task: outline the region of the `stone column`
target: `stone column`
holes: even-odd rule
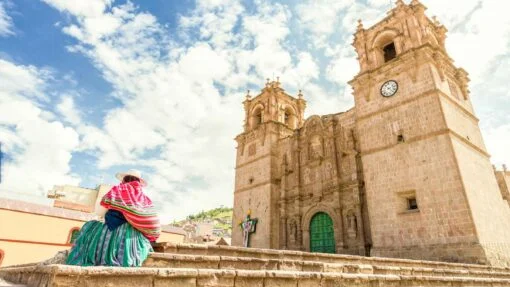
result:
[[[281,248],[284,250],[288,249],[287,242],[287,218],[285,217],[281,217],[280,224],[281,235],[282,240],[280,244]]]
[[[355,207],[356,212],[355,213],[357,220],[358,248],[358,254],[361,255],[365,255],[365,238],[363,224],[361,208],[361,204],[357,204]]]

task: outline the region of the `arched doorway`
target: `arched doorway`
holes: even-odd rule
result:
[[[336,253],[336,245],[334,235],[334,229],[333,222],[330,216],[323,212],[317,212],[312,218],[310,222],[310,252],[331,253]]]

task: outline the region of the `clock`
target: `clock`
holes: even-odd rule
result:
[[[394,80],[389,80],[382,85],[380,91],[381,95],[385,97],[390,97],[394,95],[395,95],[398,90],[398,83]]]

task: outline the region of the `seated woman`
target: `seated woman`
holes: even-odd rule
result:
[[[130,170],[125,173],[119,173],[115,176],[122,181],[119,185],[115,186],[102,198],[100,205],[105,208],[105,223],[95,220],[85,223],[66,261],[69,265],[92,266],[120,266],[131,267],[140,266],[147,257],[149,253],[153,251],[151,243],[156,241],[160,234],[160,225],[151,200],[143,193],[142,188],[147,183],[141,178],[140,171]]]

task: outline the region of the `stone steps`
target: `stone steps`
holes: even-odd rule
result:
[[[0,287],[26,287],[26,285],[24,285],[14,284],[6,281],[0,278]]]
[[[459,287],[510,286],[510,269],[490,266],[385,258],[380,258],[331,254],[326,254],[233,247],[184,244],[158,244],[155,249],[166,253],[152,253],[141,268],[105,267],[86,267],[59,265],[65,258],[65,252],[39,264],[25,265],[0,268],[0,277],[8,281],[25,286],[152,286],[185,286],[204,287],[223,286],[297,287],[378,286],[382,287],[411,286],[455,286]]]
[[[249,248],[230,246],[211,246],[196,244],[157,243],[154,248],[157,253],[186,255],[221,256],[256,259],[283,260],[329,263],[348,265],[366,265],[377,266],[384,270],[383,267],[394,268],[422,268],[456,270],[473,273],[479,272],[502,273],[506,273],[510,274],[510,268],[471,264],[440,262],[394,258],[368,257],[352,255],[313,253],[298,251]]]
[[[118,286],[191,287],[208,287],[212,286],[233,287],[326,287],[350,286],[355,287],[376,286],[395,287],[407,286],[411,287],[418,286],[468,286],[472,287],[499,286],[510,286],[510,279],[423,276],[415,275],[387,275],[313,272],[293,271],[243,270],[165,268],[82,267],[61,265],[34,265],[21,267],[8,267],[0,268],[0,277],[10,281],[31,286],[83,287],[88,286]]]
[[[330,273],[382,275],[411,276],[452,277],[477,278],[489,278],[510,279],[510,272],[506,272],[491,270],[465,270],[443,268],[417,267],[375,265],[351,263],[329,263],[314,261],[309,261],[282,259],[270,259],[243,257],[221,256],[182,254],[152,253],[144,263],[143,267],[162,268],[186,268],[209,269],[238,270],[255,270],[313,272]]]

